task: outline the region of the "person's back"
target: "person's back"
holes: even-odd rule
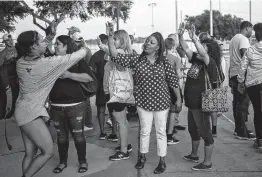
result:
[[[167,56],[166,56],[169,61],[173,67],[174,70],[181,69],[181,63],[180,58],[179,58],[174,55],[170,53],[171,54],[167,54]]]
[[[230,78],[237,75],[240,65],[242,56],[241,58],[240,48],[241,49],[246,49],[250,46],[249,43],[248,38],[246,37],[242,34],[236,34],[232,39],[230,43],[229,49],[230,57],[230,61],[229,76]]]
[[[246,57],[247,57],[249,62],[247,70],[246,79],[246,84],[247,86],[251,86],[260,83],[262,83],[262,75],[261,77],[262,69],[262,61],[261,63],[262,55],[262,43],[258,43],[252,46],[247,50]]]

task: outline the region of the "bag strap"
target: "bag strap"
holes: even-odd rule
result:
[[[210,80],[208,73],[206,69],[206,65],[204,65],[204,69],[205,81],[205,90],[210,89],[212,88]]]
[[[216,68],[217,72],[218,78],[217,76],[218,82],[217,80],[217,85],[220,87],[222,83],[222,81],[217,65]]]
[[[6,110],[6,111],[4,119],[5,123],[4,122],[5,126],[5,139],[8,149],[11,151],[13,148],[9,142],[7,132],[7,122],[6,121],[8,113],[10,113],[11,109],[10,109]],[[10,91],[11,91],[11,90],[10,86],[9,89],[5,92]]]

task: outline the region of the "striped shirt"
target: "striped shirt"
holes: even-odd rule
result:
[[[39,117],[45,117],[50,118],[45,107],[45,102],[56,80],[68,69],[84,57],[87,53],[87,49],[82,48],[78,51],[71,54],[66,55],[62,56],[57,56],[42,58],[37,59],[29,61],[25,60],[24,57],[20,58],[17,62],[17,72],[19,80],[19,85],[20,89],[19,94],[16,105],[14,116],[17,122],[18,126],[24,125],[34,120]]]
[[[262,42],[260,42],[250,47],[245,54],[241,62],[241,65],[239,71],[238,77],[238,81],[241,83],[245,81],[245,83],[246,87],[250,87],[255,85],[262,84]]]

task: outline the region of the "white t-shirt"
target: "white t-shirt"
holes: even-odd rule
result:
[[[230,60],[229,77],[237,76],[240,66],[242,58],[241,59],[240,49],[247,49],[251,46],[250,45],[248,38],[246,37],[242,34],[238,34],[234,36],[231,41],[230,44],[229,48]]]

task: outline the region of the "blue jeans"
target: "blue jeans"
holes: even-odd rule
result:
[[[64,163],[67,164],[68,155],[69,141],[69,130],[73,138],[78,156],[78,160],[80,164],[85,163],[86,163],[86,142],[83,131],[83,124],[86,107],[86,102],[83,102],[75,106],[62,107],[58,106],[51,106],[51,118],[53,119],[54,123],[57,133],[57,139],[59,155],[60,159],[60,163]]]

